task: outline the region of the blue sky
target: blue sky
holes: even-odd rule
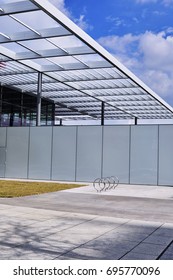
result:
[[[154,90],[158,94],[173,106],[173,0],[101,0],[97,1],[89,0],[49,0],[81,27],[92,37],[96,40],[142,80]]]
[[[163,1],[158,1],[146,0],[141,1],[133,0],[108,0],[106,1],[102,0],[98,1],[88,0],[66,0],[65,4],[68,9],[74,17],[79,18],[81,14],[83,14],[88,25],[93,27],[88,31],[92,37],[97,38],[103,36],[112,35],[116,34],[121,36],[131,32],[136,35],[146,31],[146,30],[150,30],[154,32],[158,32],[170,26],[173,10],[173,1],[172,1],[168,1],[166,6]],[[93,6],[93,1],[94,2],[94,9]]]

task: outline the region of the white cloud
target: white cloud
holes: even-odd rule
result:
[[[81,29],[86,30],[90,30],[94,27],[93,26],[89,24],[85,18],[85,15],[83,14],[79,15],[79,18],[74,17],[71,11],[67,8],[65,4],[65,0],[49,0],[50,4],[51,3],[62,12],[68,17],[76,23]],[[84,7],[83,11],[86,12],[86,7]]]
[[[129,48],[132,44],[132,43],[136,42],[139,38],[139,36],[135,36],[129,33],[121,37],[114,35],[116,36],[111,36],[101,37],[98,41],[103,45],[113,51],[119,52],[123,53],[126,52],[127,48]]]
[[[80,18],[75,18],[73,19],[76,24],[82,29],[86,31],[87,30],[92,30],[93,28],[93,26],[88,23],[86,19],[85,21],[85,15],[82,14],[78,17]]]
[[[107,48],[110,52],[133,72],[138,76],[155,91],[155,92],[163,97],[167,97],[170,101],[172,98],[172,105],[173,103],[172,87],[173,81],[173,50],[173,35],[171,34],[172,28],[170,28],[166,31],[155,34],[149,31],[142,34],[135,36],[131,34],[127,34],[121,37],[115,36],[102,37],[98,40],[100,44]]]
[[[155,68],[165,71],[172,71],[173,67],[173,57],[172,53],[173,47],[173,37],[169,36],[165,37],[166,33],[165,32],[161,32],[157,34],[153,34],[152,32],[147,32],[141,36],[139,42],[139,49],[140,51],[143,55],[143,59],[145,63],[146,66],[150,69],[157,69]]]
[[[118,17],[108,16],[107,18],[106,16],[106,21],[109,22],[116,24],[114,25],[117,26],[126,26],[124,19],[122,19]]]
[[[65,6],[65,0],[49,0],[50,4],[51,3],[62,12],[69,17],[71,17],[71,13]]]
[[[166,98],[170,99],[173,106],[172,86],[173,80],[173,75],[170,73],[159,70],[149,70],[145,69],[141,78],[143,77],[143,79],[149,86],[151,83],[151,86],[154,90],[157,93],[165,99]]]

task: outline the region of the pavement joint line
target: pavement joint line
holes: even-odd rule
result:
[[[169,247],[173,244],[173,239],[160,254],[156,259],[157,260],[158,260],[162,257]]]
[[[72,225],[64,229],[57,231],[57,233],[61,233],[62,232],[70,229],[80,225],[84,223],[86,223],[90,221],[94,220],[94,218],[87,221],[84,221],[76,225]],[[48,233],[48,235],[40,237],[40,239],[45,239],[50,236],[54,235],[56,233]],[[30,243],[33,241],[31,240],[27,242],[25,243]],[[19,244],[14,247],[16,247],[20,246],[20,244]],[[31,225],[33,225],[32,223]],[[26,225],[25,227],[27,227]]]
[[[77,244],[75,248],[71,249],[70,249],[67,251],[63,253],[58,255],[54,258],[52,259],[56,259],[61,256],[68,254],[69,252],[73,252],[72,251],[81,247],[92,241],[97,239],[112,231],[116,228],[118,228],[116,227],[113,229],[109,230],[102,234],[94,238],[89,240],[89,241],[84,242],[83,244],[78,245]],[[24,245],[26,245],[33,242],[34,241],[29,241],[23,244],[17,244],[13,246],[8,246],[13,244],[7,243],[3,244],[3,246],[7,246],[13,248],[20,248]],[[118,226],[118,227],[122,225],[128,223],[128,221],[124,223]],[[46,237],[42,237],[39,239],[46,239]],[[42,251],[42,249],[37,250],[39,249],[36,250],[38,251]],[[60,241],[58,241],[61,243],[64,243]],[[52,235],[54,234],[51,234],[48,236]],[[93,220],[95,219],[90,219]]]
[[[122,224],[118,226],[113,229],[106,231],[108,232],[103,233],[98,236],[93,238],[94,239],[90,239],[90,240],[85,242],[82,244],[76,246],[76,248],[71,249],[67,252],[63,253],[55,258],[56,259],[59,257],[64,256],[68,253],[73,251],[74,250],[75,250],[85,245],[90,242],[95,240],[114,230],[117,228],[122,226],[123,225],[128,223],[130,221],[127,221]]]
[[[86,223],[86,221],[80,223],[79,224],[70,226],[66,228],[59,231],[57,231],[57,233],[61,233],[62,232],[70,229],[80,225],[84,223]],[[52,233],[48,235],[49,236],[53,235],[56,233]],[[95,219],[90,219],[92,220],[88,220],[87,222],[94,220]],[[41,237],[41,239],[48,237],[46,236],[45,237]]]
[[[148,237],[154,235],[152,234],[164,225],[165,224],[162,224],[151,233],[136,245],[130,250],[124,254],[124,255],[119,258],[119,260],[120,260],[129,253],[131,252],[142,243],[144,242],[144,239],[145,241]]]

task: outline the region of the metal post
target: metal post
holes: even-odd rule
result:
[[[13,105],[11,105],[10,116],[9,126],[12,127],[14,124],[14,116]]]
[[[37,94],[37,111],[36,122],[36,126],[40,126],[41,122],[41,103],[42,87],[42,74],[40,71],[38,74],[38,79]]]
[[[52,104],[52,124],[54,127],[55,123],[55,104]]]
[[[3,113],[2,108],[2,104],[3,100],[2,102],[3,96],[3,88],[0,84],[0,126],[2,126],[2,115]]]
[[[104,117],[105,105],[103,101],[101,103],[101,125],[104,126]]]
[[[23,118],[23,93],[21,93],[21,98],[20,102],[21,100],[20,107],[19,115],[20,121],[20,126],[24,125],[23,124],[22,120]]]
[[[62,119],[60,119],[60,126],[62,126]]]
[[[137,125],[137,122],[138,118],[136,116],[135,118],[135,125]]]

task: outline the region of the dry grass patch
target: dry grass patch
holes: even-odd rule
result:
[[[3,198],[19,197],[24,196],[36,195],[46,193],[59,191],[68,189],[75,188],[83,186],[84,185],[59,183],[41,182],[32,182],[16,181],[12,181],[0,180],[0,197]]]

